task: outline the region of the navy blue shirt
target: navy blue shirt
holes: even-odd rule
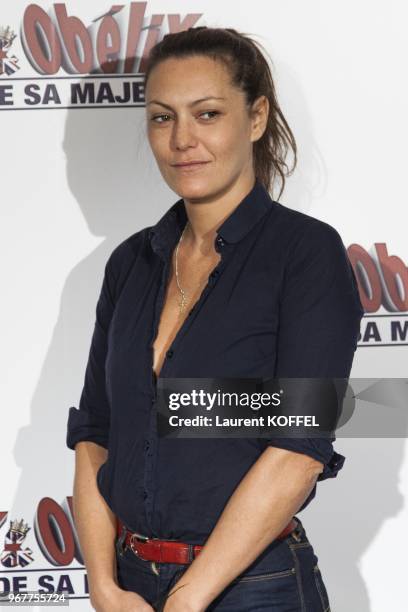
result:
[[[268,445],[284,448],[311,456],[325,465],[317,481],[336,476],[346,457],[334,451],[331,438],[158,438],[156,405],[157,381],[153,369],[153,343],[156,336],[170,271],[172,254],[187,220],[184,200],[179,198],[155,224],[136,232],[115,247],[106,263],[103,282],[96,308],[96,319],[79,407],[70,407],[66,443],[71,450],[81,440],[92,441],[108,449],[108,457],[98,470],[97,481],[100,492],[111,509],[130,529],[151,537],[182,540],[189,543],[204,544],[235,488]],[[167,351],[159,377],[205,378],[349,377],[363,313],[355,276],[339,233],[329,224],[272,200],[260,181],[256,180],[254,186],[218,228],[214,246],[222,257],[208,277],[208,282]],[[299,511],[308,505],[317,492],[315,487]]]

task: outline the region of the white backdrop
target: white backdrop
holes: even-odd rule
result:
[[[1,303],[2,348],[1,359],[3,407],[1,437],[0,555],[11,520],[23,519],[30,528],[23,544],[29,564],[12,569],[0,564],[0,593],[6,583],[36,591],[47,582],[55,589],[72,582],[75,610],[90,610],[85,590],[83,565],[75,559],[65,566],[53,552],[56,536],[45,528],[47,512],[60,506],[64,534],[70,532],[68,497],[72,495],[74,453],[65,447],[67,407],[78,404],[93,325],[95,305],[105,262],[113,248],[128,235],[156,221],[178,197],[162,181],[145,139],[144,105],[70,109],[64,97],[74,78],[62,68],[54,75],[42,75],[31,65],[22,42],[24,15],[31,4],[25,0],[10,0],[1,7],[0,34],[8,26],[16,33],[0,73],[1,165],[1,228],[3,296]],[[376,263],[374,244],[386,244],[388,253],[408,263],[406,232],[406,144],[407,140],[406,29],[408,6],[396,0],[310,0],[233,2],[162,0],[148,2],[145,11],[146,24],[154,14],[202,14],[196,25],[234,27],[255,36],[270,52],[280,104],[299,145],[299,164],[280,201],[286,205],[325,220],[338,229],[346,246],[360,245]],[[338,439],[335,448],[346,456],[346,464],[336,479],[319,483],[315,500],[300,515],[317,554],[335,612],[382,612],[392,606],[393,612],[406,611],[406,572],[408,471],[406,429],[398,439]],[[391,341],[386,328],[390,320],[407,322],[407,308],[389,313],[383,306],[363,318],[362,332],[369,321],[384,330],[379,341],[363,337],[355,356],[352,377],[406,377],[408,335]],[[97,0],[66,0],[67,14],[78,17],[86,27],[109,10],[111,5]],[[47,84],[54,84],[62,102],[31,105],[24,101],[24,87],[35,84],[41,98]],[[117,17],[123,37],[126,33],[132,4],[126,0]],[[55,12],[52,3],[38,2],[55,23]],[[161,33],[169,27],[165,17]],[[110,79],[117,86],[124,80]]]

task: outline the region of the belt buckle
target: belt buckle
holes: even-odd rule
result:
[[[133,532],[130,538],[130,546],[135,555],[139,555],[138,551],[137,550],[134,546],[134,539],[136,539],[139,541],[143,542],[147,542],[150,538],[147,536],[142,535],[136,532]]]

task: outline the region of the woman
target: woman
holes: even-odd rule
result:
[[[273,201],[268,192],[277,177],[284,186],[288,168],[284,159],[291,148],[296,163],[296,143],[278,104],[268,63],[254,40],[232,29],[199,27],[167,36],[151,50],[145,78],[147,137],[164,181],[180,198],[154,226],[137,231],[114,249],[106,265],[79,410],[70,408],[67,445],[76,451],[74,514],[88,575],[91,603],[97,611],[234,611],[326,612],[331,608],[317,558],[300,519],[294,516],[314,499],[317,481],[336,476],[345,461],[325,438],[248,438],[180,439],[157,436],[156,388],[158,377],[193,378],[349,377],[363,312],[354,275],[339,233],[328,224]]]

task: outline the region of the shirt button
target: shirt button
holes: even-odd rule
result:
[[[225,243],[224,239],[220,236],[219,235],[216,239],[216,243],[219,247],[223,247]]]
[[[174,350],[170,349],[166,352],[166,357],[170,359],[173,355],[173,351]]]
[[[148,497],[148,493],[145,491],[143,494],[143,498],[146,499]]]
[[[147,450],[149,449],[150,445],[149,441],[147,440],[145,440],[144,445],[144,449]]]

